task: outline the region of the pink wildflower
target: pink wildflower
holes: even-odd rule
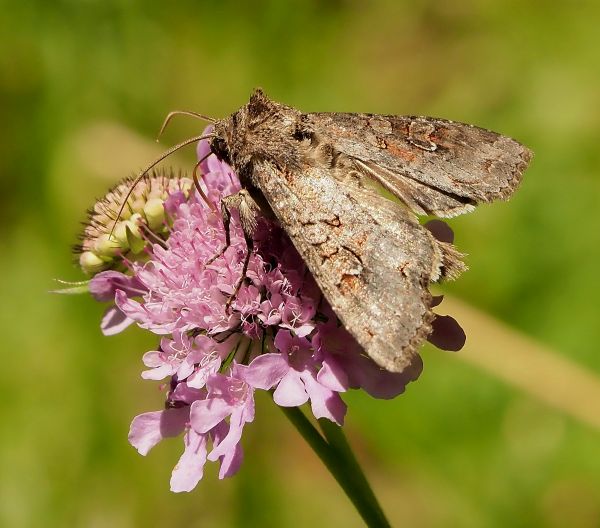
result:
[[[220,437],[218,443],[208,457],[210,461],[215,461],[222,457],[228,458],[233,456],[238,446],[245,424],[254,420],[254,389],[245,379],[245,373],[248,367],[234,363],[229,375],[215,374],[210,377],[207,382],[208,393],[205,399],[195,401],[191,406],[190,422],[193,429],[200,434],[208,433],[223,423],[225,419],[229,417],[229,427],[226,434]]]
[[[164,438],[177,436],[184,432],[184,451],[172,473],[171,482],[171,490],[175,492],[192,491],[203,476],[204,466],[208,458],[208,450],[211,443],[213,447],[212,460],[220,460],[220,467],[219,477],[223,478],[233,475],[239,469],[243,456],[241,448],[237,443],[229,449],[225,449],[223,454],[213,454],[229,434],[230,426],[222,420],[206,431],[200,433],[190,426],[190,405],[203,396],[203,392],[191,390],[183,383],[178,385],[179,391],[177,396],[184,400],[172,400],[172,404],[187,403],[188,405],[178,407],[168,408],[162,411],[148,412],[135,417],[130,428],[129,441],[136,448],[140,454],[144,455]]]
[[[325,418],[342,425],[347,407],[339,394],[360,387],[376,398],[392,398],[403,392],[408,383],[418,378],[423,366],[419,356],[401,375],[384,371],[365,355],[351,335],[342,327],[286,234],[278,225],[261,219],[254,236],[255,251],[251,254],[245,279],[235,294],[248,250],[236,211],[231,215],[231,245],[220,255],[226,241],[222,219],[216,206],[222,198],[240,190],[239,180],[228,165],[211,154],[201,162],[203,192],[211,203],[205,203],[198,194],[173,187],[164,201],[164,220],[160,237],[149,236],[142,242],[147,251],[146,257],[123,260],[128,272],[104,271],[90,281],[90,290],[98,300],[115,300],[102,322],[104,333],[115,333],[133,322],[161,337],[159,349],[145,353],[142,360],[148,369],[141,374],[144,379],[160,380],[171,377],[165,410],[141,414],[133,420],[128,439],[143,456],[162,439],[183,434],[184,451],[171,476],[172,491],[191,491],[202,477],[206,461],[220,461],[220,478],[231,476],[239,469],[242,458],[240,441],[244,427],[254,419],[254,391],[271,389],[276,404],[287,407],[309,403],[315,418]],[[436,319],[430,341],[443,348],[459,349],[465,336],[452,318],[446,316]],[[201,160],[210,152],[207,141],[197,145]],[[431,231],[449,237],[448,230],[433,224]]]
[[[161,380],[168,376],[176,376],[178,381],[187,380],[188,387],[197,388],[202,388],[210,375],[217,372],[221,365],[223,359],[228,355],[231,344],[231,340],[220,343],[204,335],[200,335],[193,338],[179,331],[174,331],[172,339],[165,338],[161,339],[160,350],[147,352],[142,359],[145,365],[152,368],[142,373],[143,379]]]
[[[281,330],[277,333],[274,343],[279,352],[263,354],[252,361],[247,378],[257,388],[267,390],[277,385],[273,395],[274,400],[279,406],[290,407],[299,406],[310,400],[313,413],[316,418],[327,418],[341,425],[343,424],[346,406],[336,391],[320,383],[317,376],[319,365],[318,357],[312,343],[305,337],[293,336],[289,331]]]

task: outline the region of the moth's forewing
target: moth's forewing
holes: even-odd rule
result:
[[[283,174],[274,162],[262,161],[254,166],[253,182],[262,191],[280,222],[302,256],[337,315],[370,357],[385,369],[398,372],[408,367],[415,358],[417,348],[430,332],[433,315],[430,309],[431,297],[427,288],[431,277],[438,274],[442,259],[440,248],[428,231],[423,228],[403,206],[365,192],[353,184],[342,185],[327,169],[313,167],[291,174]]]
[[[305,126],[330,141],[335,149],[355,159],[359,169],[373,178],[408,205],[415,213],[448,217],[470,211],[477,204],[510,197],[518,185],[532,155],[528,149],[513,139],[478,127],[436,118],[404,116],[387,116],[364,114],[319,113],[302,115]]]
[[[271,101],[258,90],[248,104],[227,120],[215,124],[216,135],[226,141],[234,167],[252,186],[260,191],[305,261],[337,315],[370,357],[387,370],[398,372],[408,367],[415,358],[417,348],[431,331],[433,317],[428,286],[442,275],[456,276],[465,268],[452,244],[439,242],[419,224],[413,213],[450,216],[471,210],[475,204],[510,197],[532,155],[527,149],[512,139],[472,126],[437,119],[359,114],[302,114],[294,109]],[[361,184],[365,177],[374,179],[403,201],[407,206],[393,202],[366,190]]]

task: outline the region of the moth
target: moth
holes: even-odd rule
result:
[[[451,243],[439,241],[418,220],[418,216],[451,217],[472,211],[477,204],[507,199],[514,193],[531,158],[531,151],[511,138],[474,126],[436,118],[352,113],[307,113],[271,100],[260,90],[255,90],[247,104],[223,120],[214,120],[210,143],[212,153],[231,165],[238,175],[243,188],[238,194],[225,198],[221,205],[227,228],[231,208],[237,208],[249,244],[258,213],[274,216],[290,237],[339,319],[371,358],[387,371],[400,372],[411,364],[419,346],[431,332],[434,318],[429,283],[458,276],[465,268],[460,254]],[[181,142],[165,154],[196,140],[200,137]],[[384,197],[382,189],[398,200]]]

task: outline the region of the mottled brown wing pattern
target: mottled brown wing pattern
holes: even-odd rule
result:
[[[431,118],[328,113],[308,114],[270,100],[258,89],[248,103],[227,119],[214,124],[213,151],[232,163],[242,182],[267,202],[306,263],[339,318],[369,356],[385,369],[398,372],[410,365],[418,346],[430,332],[433,319],[428,285],[442,277],[455,277],[465,268],[454,246],[437,241],[417,220],[414,213],[450,216],[469,211],[478,203],[507,198],[513,193],[531,156],[527,149],[512,139],[472,126]],[[364,181],[378,182],[407,205],[386,199],[366,186]]]
[[[520,182],[522,174],[532,157],[531,151],[513,139],[475,126],[427,117],[387,116],[367,114],[317,113],[302,115],[301,121],[306,130],[331,143],[334,149],[355,159],[357,169],[367,174],[389,191],[402,200],[416,213],[448,217],[470,211],[478,204],[510,197]]]
[[[330,169],[312,165],[301,171],[288,171],[267,159],[254,164],[253,184],[260,189],[306,263],[326,297],[345,326],[355,337],[369,356],[385,369],[398,372],[409,366],[415,357],[417,347],[430,332],[434,316],[430,308],[431,296],[427,288],[430,281],[438,278],[444,259],[444,245],[437,242],[427,230],[420,225],[409,211],[401,205],[363,190],[349,178],[344,184],[332,176]]]

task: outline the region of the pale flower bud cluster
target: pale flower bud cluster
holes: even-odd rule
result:
[[[122,268],[122,262],[124,258],[130,261],[144,260],[149,241],[155,242],[161,239],[165,239],[168,234],[168,228],[164,205],[165,201],[173,192],[182,191],[187,198],[193,183],[191,179],[163,171],[153,171],[142,179],[134,188],[119,215],[119,211],[131,187],[133,179],[126,179],[111,190],[88,211],[88,220],[81,238],[81,244],[76,247],[79,257],[79,263],[85,274],[92,275],[104,270]]]

